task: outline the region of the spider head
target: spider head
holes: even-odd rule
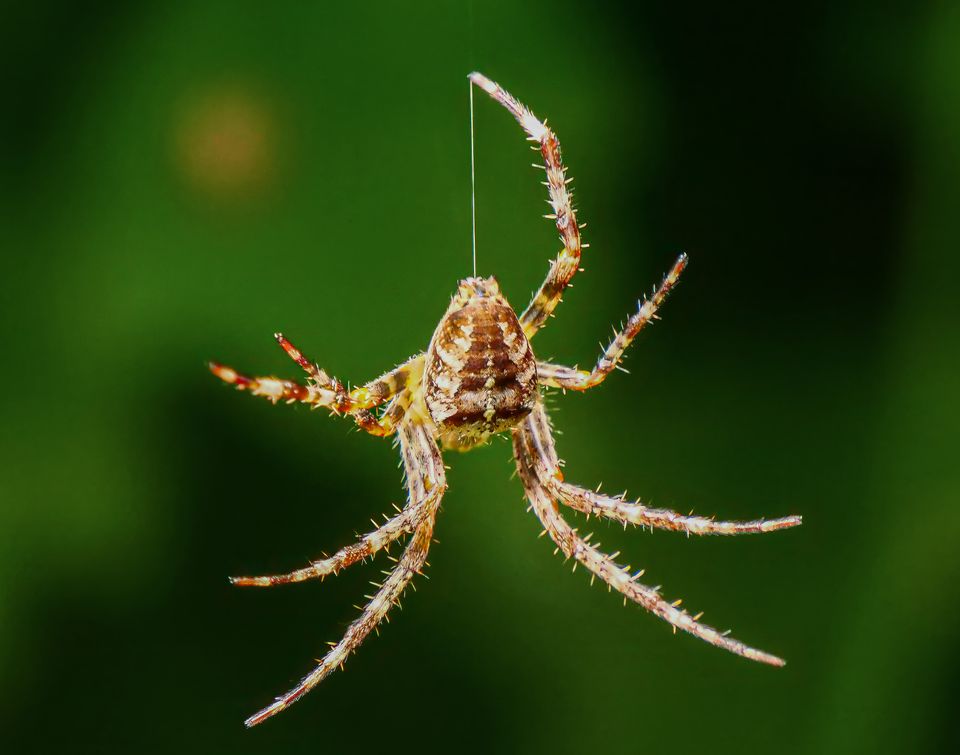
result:
[[[454,297],[454,301],[457,305],[462,306],[468,302],[475,299],[482,299],[495,298],[501,296],[498,282],[493,275],[487,278],[473,277],[467,278],[459,282],[457,292]]]

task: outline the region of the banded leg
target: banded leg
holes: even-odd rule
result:
[[[295,687],[278,698],[274,703],[245,720],[246,726],[252,727],[290,706],[318,684],[335,669],[342,666],[348,658],[387,615],[413,577],[421,571],[425,564],[432,536],[436,513],[446,487],[442,458],[428,427],[418,423],[404,422],[398,431],[407,477],[410,501],[422,501],[412,537],[394,568],[377,590],[359,616],[347,629],[342,639],[334,644],[314,669]],[[420,468],[412,468],[410,464],[421,464]]]
[[[414,396],[413,387],[420,383],[423,366],[423,357],[421,356],[397,368],[387,375],[394,375],[399,382],[401,374],[406,387],[401,387],[398,393],[391,398],[380,417],[376,417],[373,413],[367,410],[358,411],[351,414],[356,423],[367,432],[375,435],[384,436],[392,435],[406,415]]]
[[[688,262],[686,254],[681,254],[652,296],[639,302],[638,310],[629,318],[626,324],[603,352],[592,372],[538,361],[538,377],[541,383],[548,386],[582,391],[595,386],[602,382],[608,374],[615,369],[633,340],[645,326],[658,318],[657,311],[677,283]]]
[[[481,74],[474,72],[469,77],[472,83],[480,88],[508,110],[520,124],[531,140],[538,144],[544,163],[549,199],[553,212],[546,217],[554,220],[564,247],[552,263],[547,277],[519,319],[525,334],[529,339],[542,328],[561,300],[562,294],[578,270],[582,246],[579,227],[571,201],[572,195],[568,188],[571,179],[566,178],[566,171],[562,162],[560,145],[555,134],[529,110],[504,89]]]
[[[514,453],[520,477],[523,482],[528,500],[550,537],[567,558],[573,558],[615,590],[671,624],[709,643],[750,659],[775,666],[782,666],[786,663],[778,657],[746,645],[709,626],[698,622],[698,616],[692,616],[678,607],[679,601],[671,603],[660,594],[659,589],[646,586],[637,581],[643,571],[631,574],[629,568],[618,565],[612,557],[600,551],[579,535],[561,516],[550,489],[549,480],[562,480],[546,414],[541,403],[533,411],[513,432]]]
[[[274,337],[287,354],[304,369],[314,384],[328,399],[328,406],[337,413],[348,413],[375,408],[390,399],[406,387],[422,363],[422,355],[415,356],[405,362],[364,385],[348,391],[344,385],[309,360],[285,337],[280,333],[276,333]]]
[[[405,386],[418,382],[424,357],[418,355],[367,384],[349,391],[335,378],[329,377],[324,371],[312,364],[280,333],[274,336],[286,352],[306,370],[311,379],[308,385],[274,377],[253,377],[242,374],[230,367],[214,362],[207,364],[214,375],[227,383],[273,402],[302,403],[310,405],[312,409],[326,408],[339,415],[345,414],[351,417],[361,429],[375,436],[392,435],[409,404],[410,395]],[[391,400],[395,403],[379,418],[370,410]]]
[[[274,377],[253,377],[240,373],[232,368],[215,362],[209,362],[208,367],[213,374],[224,382],[234,386],[239,390],[247,391],[252,395],[264,397],[273,403],[280,401],[287,403],[300,402],[316,406],[324,406],[324,400],[315,386],[305,386],[295,381],[282,379]]]
[[[681,514],[671,510],[648,507],[639,502],[628,502],[621,498],[608,496],[551,478],[545,482],[550,492],[563,503],[576,510],[587,514],[600,516],[615,520],[625,525],[630,524],[699,535],[733,535],[753,533],[766,533],[801,525],[803,520],[800,516],[791,516],[770,520],[738,521],[717,521],[711,518]]]
[[[409,406],[413,395],[410,390],[404,390],[392,399],[381,416],[377,417],[374,413],[368,410],[358,410],[348,414],[362,430],[375,436],[386,437],[395,433]]]
[[[419,519],[423,501],[410,505],[372,532],[364,536],[357,542],[340,549],[332,556],[314,561],[307,567],[284,574],[250,577],[229,577],[232,585],[266,587],[281,584],[300,582],[316,578],[322,579],[331,574],[335,575],[344,568],[372,556],[404,535],[412,532]]]
[[[417,355],[364,385],[349,391],[335,378],[329,376],[314,363],[307,360],[293,344],[278,332],[275,338],[287,354],[305,370],[315,385],[330,393],[333,413],[346,413],[353,417],[360,428],[371,434],[383,437],[392,434],[409,405],[411,392],[405,390],[407,386],[418,383],[422,372],[423,355]],[[378,419],[370,410],[392,399],[394,403],[388,412]]]

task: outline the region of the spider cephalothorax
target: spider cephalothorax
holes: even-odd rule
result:
[[[735,534],[768,532],[800,525],[800,517],[742,522],[723,522],[646,506],[567,483],[561,471],[541,393],[546,387],[582,391],[599,384],[618,364],[636,335],[650,322],[686,267],[686,255],[681,255],[650,298],[642,300],[590,372],[536,360],[530,342],[551,315],[578,268],[582,245],[556,135],[500,86],[476,72],[469,79],[511,112],[540,150],[554,219],[563,245],[546,279],[519,318],[501,293],[495,277],[462,280],[427,349],[366,385],[350,390],[306,358],[282,334],[275,335],[282,348],[308,373],[308,384],[270,377],[249,377],[214,362],[210,369],[223,381],[272,401],[299,402],[351,417],[361,429],[373,435],[398,437],[408,492],[407,506],[359,541],[288,574],[231,578],[234,585],[267,586],[325,577],[377,553],[405,535],[410,537],[402,554],[357,619],[302,682],[246,721],[252,727],[292,704],[341,664],[382,620],[426,561],[438,509],[447,485],[438,439],[446,449],[468,450],[500,432],[511,432],[516,466],[530,506],[559,550],[623,595],[678,628],[741,656],[772,665],[784,665],[780,658],[747,646],[706,625],[638,579],[643,574],[621,566],[567,523],[557,504],[618,522],[696,534]]]

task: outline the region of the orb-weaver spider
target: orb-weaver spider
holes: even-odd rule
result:
[[[268,586],[325,577],[375,554],[404,535],[410,535],[405,550],[360,615],[300,684],[245,721],[252,727],[291,705],[344,662],[389,612],[413,577],[424,567],[440,502],[447,487],[440,448],[470,450],[500,432],[511,432],[517,469],[530,505],[557,548],[623,595],[674,626],[717,646],[756,661],[782,667],[782,659],[750,647],[705,624],[638,580],[643,571],[632,573],[579,534],[561,515],[558,502],[578,511],[620,522],[697,534],[765,533],[801,524],[799,515],[769,521],[725,522],[648,507],[570,484],[563,479],[540,389],[545,388],[584,390],[599,385],[616,366],[637,334],[652,321],[688,262],[682,254],[649,299],[644,299],[600,357],[592,372],[536,360],[530,341],[551,316],[579,266],[583,246],[556,135],[504,89],[481,74],[472,73],[470,81],[506,108],[517,120],[542,154],[550,203],[563,247],[527,308],[518,317],[500,291],[495,277],[463,279],[426,350],[368,384],[350,390],[302,355],[283,335],[275,335],[279,345],[308,373],[307,385],[272,377],[248,377],[216,362],[209,367],[224,382],[273,401],[298,402],[351,417],[362,430],[379,437],[397,436],[409,492],[406,506],[374,531],[334,554],[288,574],[230,579],[235,585]]]

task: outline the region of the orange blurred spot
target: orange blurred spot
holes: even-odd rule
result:
[[[176,158],[178,170],[194,190],[217,198],[235,198],[259,193],[268,186],[276,172],[276,123],[265,100],[243,89],[220,89],[206,94],[188,103],[181,116],[176,132]]]

